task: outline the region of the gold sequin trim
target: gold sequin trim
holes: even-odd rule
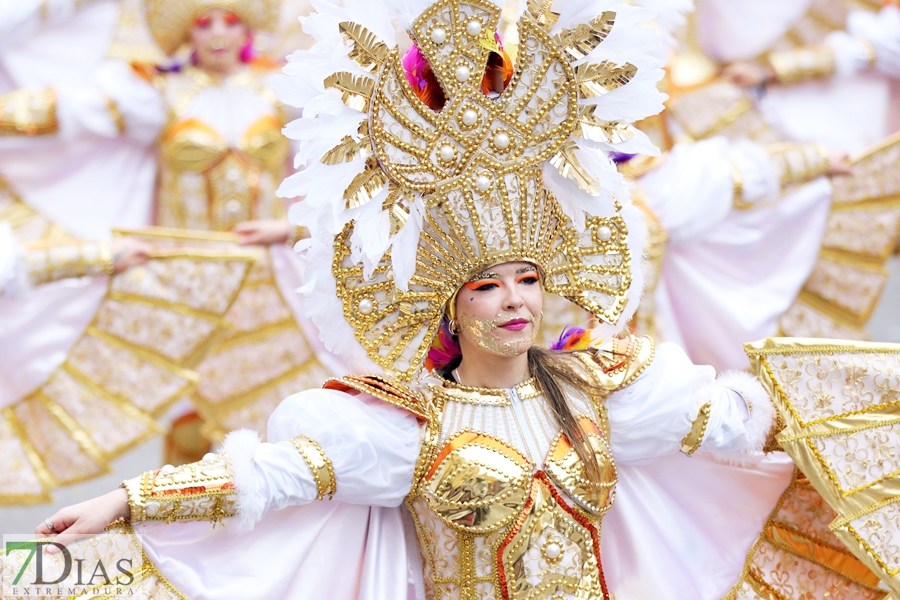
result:
[[[0,96],[0,136],[24,135],[28,136],[50,134],[54,133],[58,130],[57,107],[57,100],[55,92],[51,87],[40,90],[19,90]]]
[[[690,431],[683,439],[680,451],[687,456],[691,456],[700,446],[706,433],[711,410],[711,402],[708,402],[699,408],[697,417],[694,420]]]
[[[112,98],[104,97],[111,117],[116,127],[119,134],[123,134],[126,129],[126,124],[123,116],[119,110],[115,102]]]
[[[25,246],[21,260],[32,284],[36,285],[67,278],[93,275],[112,274],[114,270],[114,261],[109,243],[101,243],[70,241],[59,241],[57,242],[39,242]]]
[[[365,393],[406,410],[424,420],[430,420],[430,411],[423,398],[414,392],[407,386],[391,378],[380,376],[346,376],[339,378],[332,378],[325,382],[323,388],[347,392],[354,390]]]
[[[123,481],[121,485],[128,493],[132,521],[163,521],[167,523],[191,520],[206,520],[215,524],[236,514],[236,496],[230,460],[227,454],[217,455],[210,454],[201,461],[176,468],[168,465],[159,470],[146,472],[135,478]]]
[[[315,480],[317,488],[318,500],[322,501],[326,496],[331,500],[336,492],[336,482],[331,462],[318,443],[307,436],[301,435],[291,440],[308,465]]]
[[[766,150],[770,155],[772,163],[780,177],[781,185],[785,186],[806,181],[827,173],[830,168],[830,160],[827,147],[818,143],[783,143],[766,146]]]
[[[440,386],[429,384],[434,393],[459,403],[489,406],[512,406],[508,389],[476,387],[466,386],[447,380]],[[534,398],[540,395],[535,378],[531,378],[513,387],[521,400]]]
[[[835,58],[833,49],[828,45],[801,48],[788,51],[771,53],[768,57],[768,61],[774,72],[777,82],[784,84],[791,84],[811,79],[831,76],[835,71]]]

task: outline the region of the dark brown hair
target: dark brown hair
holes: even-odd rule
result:
[[[527,354],[530,373],[534,377],[545,400],[553,411],[558,425],[585,466],[586,474],[591,481],[599,482],[602,478],[601,469],[593,450],[587,441],[586,434],[581,427],[571,409],[561,384],[575,391],[590,395],[593,385],[572,367],[574,358],[571,353],[554,351],[532,345]]]
[[[572,365],[575,359],[571,352],[555,351],[532,345],[527,352],[529,370],[544,398],[551,408],[560,429],[565,435],[584,464],[588,478],[593,481],[601,482],[602,476],[600,466],[591,447],[568,402],[562,384],[571,389],[589,396],[596,392],[592,391],[593,384],[575,370]],[[437,371],[444,379],[453,380],[452,371],[459,366],[462,360],[462,355],[458,355],[445,367]]]

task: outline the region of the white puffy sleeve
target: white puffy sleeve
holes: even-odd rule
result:
[[[0,222],[0,296],[9,294],[16,287],[15,282],[21,278],[17,275],[22,271],[19,265],[19,249],[17,241],[8,223],[4,222]]]
[[[47,89],[27,88],[0,95],[0,129],[7,137],[3,145],[14,149],[17,137],[37,135],[56,135],[65,140],[74,140],[86,137],[114,138],[124,135],[144,145],[153,144],[166,120],[166,112],[162,95],[156,88],[137,74],[128,63],[117,60],[108,60],[99,65],[85,81],[59,83]]]
[[[346,503],[388,507],[400,505],[409,492],[420,447],[420,428],[416,417],[402,409],[365,394],[354,396],[338,390],[316,389],[293,395],[283,401],[269,419],[268,443],[259,444],[254,433],[238,432],[226,439],[223,449],[233,457],[247,454],[247,445],[257,445],[252,454],[252,469],[244,470],[235,469],[235,484],[238,496],[238,529],[250,528],[267,511],[311,502],[327,494]],[[333,485],[326,481],[333,476]]]
[[[132,520],[171,522],[185,520],[227,521],[229,530],[236,533],[251,530],[266,512],[332,497],[345,503],[385,507],[398,507],[410,491],[420,444],[420,428],[417,418],[409,412],[363,393],[354,396],[340,390],[316,389],[294,394],[283,401],[269,419],[268,442],[262,444],[256,431],[240,430],[228,434],[219,454],[209,454],[201,461],[178,467],[166,466],[122,483],[128,492]]]
[[[885,7],[879,12],[874,14],[866,11],[854,11],[849,15],[847,31],[850,36],[859,40],[863,40],[871,45],[871,49],[874,53],[875,65],[877,70],[892,78],[900,78],[900,7],[891,5]]]
[[[648,204],[667,232],[670,242],[674,245],[698,241],[718,226],[731,211],[735,203],[753,203],[776,194],[780,187],[779,179],[768,154],[758,145],[749,141],[732,142],[723,137],[715,137],[695,142],[676,144],[663,165],[640,178],[640,186]]]
[[[773,423],[774,409],[760,383],[748,373],[737,371],[726,372],[716,377],[713,367],[694,365],[679,346],[668,342],[657,346],[653,360],[633,383],[610,394],[607,401],[611,448],[616,462],[637,463],[680,451],[689,455],[701,447],[705,452],[737,455],[761,451]]]
[[[153,143],[165,123],[166,114],[162,96],[158,90],[135,73],[129,64],[116,60],[109,60],[100,65],[91,80],[81,85],[64,84],[57,87],[57,110],[60,134],[65,137],[89,134],[104,137],[115,137],[123,134],[144,144]]]

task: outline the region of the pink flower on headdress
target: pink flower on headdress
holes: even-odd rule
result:
[[[417,45],[413,44],[403,57],[401,62],[406,74],[406,76],[411,86],[416,90],[423,90],[428,83],[423,76],[429,65],[427,61],[420,51]]]
[[[425,367],[428,371],[432,371],[444,369],[462,354],[459,343],[449,331],[449,321],[445,316],[442,321],[431,347],[426,358]]]

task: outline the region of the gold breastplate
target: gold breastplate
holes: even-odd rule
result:
[[[273,115],[265,115],[252,124],[245,133],[235,148],[230,147],[227,142],[215,129],[195,118],[190,118],[173,122],[165,131],[161,139],[161,151],[164,162],[171,168],[178,171],[206,172],[224,160],[229,153],[239,154],[244,160],[260,169],[281,169],[288,154],[288,140],[281,135],[281,122]]]
[[[172,116],[160,139],[161,175],[158,217],[160,225],[224,231],[241,222],[253,219],[280,218],[284,215],[281,199],[275,198],[275,189],[282,178],[289,150],[289,142],[280,132],[284,120],[278,115],[279,106],[274,104],[272,113],[263,115],[250,126],[233,146],[215,128],[199,119],[180,117],[199,91],[212,81],[192,71],[172,85],[167,95],[172,109]],[[255,79],[247,75],[242,85],[255,88]]]
[[[324,387],[351,393],[365,393],[406,410],[424,424],[422,446],[407,504],[416,527],[423,564],[426,597],[430,600],[472,600],[575,599],[612,600],[604,580],[600,552],[601,520],[613,503],[617,474],[608,442],[610,429],[604,397],[633,383],[654,359],[653,339],[633,337],[609,340],[589,350],[573,353],[572,368],[592,383],[591,395],[569,394],[569,404],[600,466],[599,477],[588,479],[583,463],[557,425],[533,379],[510,390],[467,388],[444,381],[419,392],[385,376],[349,376],[329,381]],[[528,459],[529,451],[511,444],[518,429],[523,446],[540,437],[538,461]],[[519,424],[517,412],[527,419]]]
[[[609,599],[602,570],[600,554],[600,522],[603,515],[612,505],[617,477],[609,446],[604,408],[593,416],[582,415],[578,418],[601,468],[602,479],[593,482],[585,475],[585,466],[564,435],[557,432],[541,465],[534,465],[522,451],[496,436],[466,428],[450,436],[432,453],[408,503],[416,523],[425,570],[427,598],[471,600],[480,599],[584,598]],[[452,396],[436,402],[494,402],[481,391],[480,398],[461,399],[458,387]],[[442,389],[434,389],[436,399],[442,395]],[[529,401],[544,402],[538,394]]]

